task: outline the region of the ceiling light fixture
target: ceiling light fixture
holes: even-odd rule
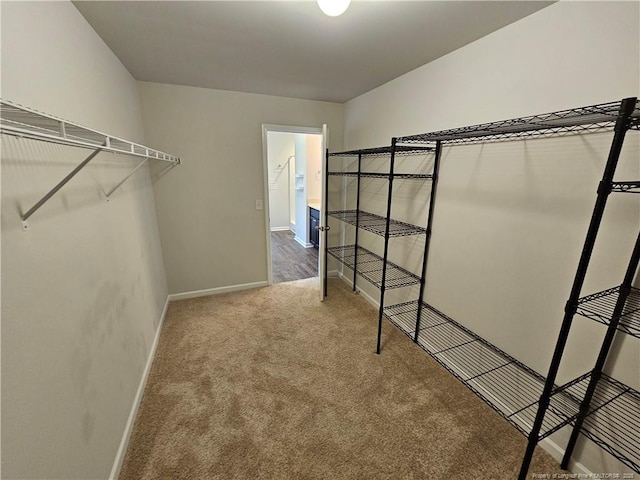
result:
[[[345,12],[349,6],[352,0],[317,0],[318,5],[323,12],[327,15],[333,17],[338,16]]]

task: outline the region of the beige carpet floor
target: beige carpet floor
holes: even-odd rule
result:
[[[120,478],[124,480],[165,479],[516,479],[525,445],[525,438],[389,323],[385,321],[382,356],[374,354],[377,312],[340,281],[330,281],[328,300],[320,303],[314,278],[254,290],[171,302]],[[538,448],[529,473],[562,473],[551,457]]]

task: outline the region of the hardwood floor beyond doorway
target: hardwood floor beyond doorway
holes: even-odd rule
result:
[[[271,242],[272,264],[273,282],[277,283],[309,278],[318,276],[318,250],[315,248],[305,248],[295,241],[293,232],[287,231],[276,231],[271,233]]]

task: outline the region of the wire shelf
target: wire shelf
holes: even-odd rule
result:
[[[614,102],[507,120],[402,137],[396,140],[401,143],[412,144],[428,143],[440,141],[444,144],[459,144],[502,141],[527,137],[554,136],[610,130],[614,127],[618,115],[621,102]],[[636,101],[629,128],[638,129],[640,117],[640,101]]]
[[[636,472],[640,473],[640,414],[640,392],[639,392],[603,373],[596,390],[590,411],[582,426],[581,433],[616,458]]]
[[[421,174],[399,173],[395,173],[392,175],[394,179],[410,179],[427,180],[433,178],[433,174]],[[390,173],[367,172],[361,172],[359,177],[366,178],[376,178],[387,179],[391,177]],[[358,177],[358,173],[349,171],[330,171],[327,175],[335,176]]]
[[[54,143],[117,153],[165,161],[177,164],[181,163],[178,157],[100,132],[11,102],[0,100],[0,133],[9,135]]]
[[[380,236],[385,236],[387,218],[360,210],[359,215],[357,210],[337,210],[335,211],[329,211],[328,215],[351,225],[357,225],[362,229]],[[395,220],[389,219],[389,237],[396,237],[417,235],[426,233],[426,228]]]
[[[357,156],[369,157],[390,156],[393,148],[392,146],[383,146],[385,147],[380,147],[329,153],[329,157],[359,157]],[[424,155],[435,151],[434,147],[407,146],[397,145],[395,148],[395,153],[403,155]]]
[[[356,260],[357,260],[356,273],[375,286],[380,289],[382,285],[382,275],[384,264],[383,258],[362,247],[357,247],[357,259],[356,257],[356,250],[354,245],[347,245],[331,247],[326,250],[329,254],[348,267],[353,270]],[[385,289],[391,289],[420,284],[420,277],[399,266],[391,262],[387,261],[385,284]]]
[[[612,192],[633,193],[640,193],[640,181],[629,181],[625,182],[612,182]]]
[[[538,409],[538,403],[544,384],[544,378],[507,354],[424,302],[418,343],[426,352],[485,402],[526,436],[530,431]],[[603,373],[595,391],[581,433],[636,472],[640,472],[640,393]],[[591,371],[554,389],[538,440],[542,440],[568,424],[574,424],[579,412],[580,402],[585,396],[591,377]],[[411,338],[414,336],[418,302],[412,301],[384,308],[385,316]]]
[[[421,326],[418,336],[418,345],[494,410],[527,437],[533,425],[545,379],[539,374],[428,304],[422,303]],[[565,426],[575,419],[579,410],[580,400],[584,395],[587,380],[580,378],[581,383],[575,381],[563,387],[556,387],[556,392],[546,413],[540,436],[540,440]],[[384,310],[385,316],[408,336],[414,338],[418,304],[417,300],[387,307]]]
[[[577,313],[581,315],[606,325],[610,324],[613,318],[613,312],[620,293],[620,285],[582,298],[578,300],[578,304]],[[617,328],[618,330],[635,337],[640,338],[640,289],[631,287],[630,293],[626,300]]]

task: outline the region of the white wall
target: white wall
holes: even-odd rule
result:
[[[295,182],[295,214],[296,220],[295,233],[295,237],[298,242],[305,246],[309,245],[308,240],[308,236],[309,220],[307,212],[307,185],[308,181],[307,158],[307,134],[295,134],[296,175]]]
[[[290,231],[295,232],[296,220],[295,183],[295,170],[296,168],[295,153],[294,156],[290,161],[289,170],[289,217],[290,221],[289,226]],[[294,150],[295,152],[295,145]]]
[[[198,88],[140,82],[139,86],[147,142],[167,151],[180,153],[185,164],[158,179],[154,186],[163,251],[170,294],[267,281],[267,264],[264,211],[255,210],[255,199],[265,199],[261,137],[263,124],[314,127],[329,124],[331,149],[338,149],[342,147],[343,105],[339,104]]]
[[[3,136],[2,155],[2,432],[1,445],[3,479],[36,478],[100,479],[109,475],[164,306],[167,291],[149,171],[142,168],[106,203],[103,191],[115,185],[136,163],[136,159],[102,154],[29,219],[30,231],[22,232],[19,211],[25,211],[90,153],[84,150]],[[144,141],[136,83],[70,2],[2,2],[2,97],[127,139]]]
[[[539,372],[546,374],[584,239],[612,134],[444,148],[434,223],[426,300]],[[640,5],[636,2],[559,2],[345,104],[345,149],[389,144],[392,136],[406,135],[616,100],[640,94]],[[620,283],[639,225],[639,207],[634,195],[612,195],[583,292],[592,293]],[[603,335],[603,326],[582,318],[576,318],[559,378],[560,383],[591,369]],[[640,346],[632,337],[618,342],[619,355],[607,367],[615,376],[635,388],[639,387]],[[596,472],[628,471],[596,447],[585,447],[583,438],[575,457]],[[622,156],[618,179],[637,179],[640,174],[638,134],[631,132]],[[420,241],[399,240],[400,260],[418,272]],[[566,431],[552,437],[563,449],[566,444]],[[421,213],[413,221],[425,222]],[[427,205],[418,195],[415,202]],[[396,216],[411,213],[395,210]]]
[[[290,168],[295,166],[295,162],[290,163],[290,159],[294,154],[295,149],[294,140],[294,134],[285,132],[267,132],[267,157],[268,163],[270,226],[271,230],[276,230],[289,229],[290,221]]]
[[[307,201],[319,201],[321,197],[321,165],[323,156],[322,147],[322,135],[307,134]]]

